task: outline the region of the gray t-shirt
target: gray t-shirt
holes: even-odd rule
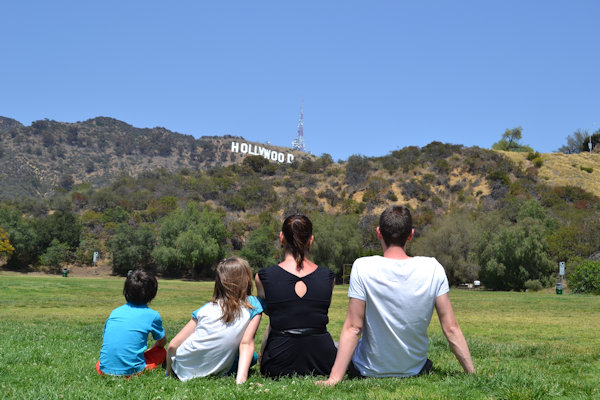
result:
[[[443,266],[434,258],[426,257],[414,257],[403,260],[398,260],[377,256],[357,258],[352,267],[348,296],[365,301],[366,305],[362,337],[351,360],[362,375],[372,377],[405,377],[418,374],[427,360],[428,342],[427,329],[431,319],[436,298],[448,292],[449,286]]]

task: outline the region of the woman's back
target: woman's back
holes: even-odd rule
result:
[[[271,328],[277,330],[282,330],[298,328],[325,328],[328,322],[327,312],[330,305],[334,276],[333,272],[324,268],[317,268],[311,273],[303,277],[299,277],[285,270],[279,266],[275,265],[262,270],[258,273],[265,292],[265,299],[269,313]],[[296,289],[299,282],[304,283],[306,290],[301,297],[302,291]]]
[[[263,288],[270,320],[271,332],[268,339],[261,364],[261,372],[268,376],[317,374],[322,375],[328,374],[335,359],[336,349],[332,339],[326,329],[328,318],[327,314],[330,303],[334,280],[334,275],[329,269],[317,267],[313,272],[301,277],[287,271],[277,265],[259,271],[258,275]]]

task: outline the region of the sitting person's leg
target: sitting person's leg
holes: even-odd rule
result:
[[[96,368],[97,372],[100,376],[103,376],[104,374],[100,369],[100,362],[99,360],[96,364]]]
[[[145,352],[144,355],[146,366],[145,370],[151,370],[157,367],[162,365],[166,360],[166,356],[167,352],[164,348],[155,346]]]

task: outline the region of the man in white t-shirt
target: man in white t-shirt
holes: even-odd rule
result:
[[[468,346],[453,312],[448,293],[449,289],[445,271],[435,258],[423,257],[409,257],[406,253],[406,243],[412,239],[414,233],[410,211],[405,206],[390,206],[382,213],[376,232],[383,249],[383,256],[362,257],[355,261],[352,268],[350,280],[348,313],[341,333],[337,357],[328,380],[317,383],[327,385],[334,385],[343,379],[346,372],[355,377],[407,377],[429,372],[432,362],[427,358],[428,342],[427,330],[435,306],[444,333],[453,352],[466,373],[475,373]]]

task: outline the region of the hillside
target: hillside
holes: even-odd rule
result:
[[[197,139],[159,127],[151,128],[137,128],[116,119],[100,117],[81,122],[67,123],[48,120],[35,121],[29,127],[9,118],[0,117],[0,180],[3,186],[0,199],[16,199],[22,197],[49,197],[56,189],[69,191],[76,184],[88,183],[97,188],[108,186],[116,178],[121,175],[136,176],[143,172],[161,168],[173,172],[183,168],[203,169],[240,163],[245,154],[231,152],[231,141],[262,145],[245,141],[243,137],[225,136],[208,136]],[[275,146],[264,146],[274,151],[290,153],[300,160],[311,156]]]
[[[539,169],[538,177],[547,184],[553,186],[564,186],[569,185],[579,187],[600,197],[600,154],[596,153],[589,154],[588,152],[576,154],[550,153],[541,155],[544,164]],[[527,160],[527,153],[509,152],[500,151],[500,153],[507,157],[524,169],[531,168],[533,165],[532,161]]]
[[[308,215],[314,222],[315,245],[310,251],[316,262],[342,275],[342,267],[362,255],[380,252],[380,244],[374,234],[380,212],[390,204],[408,204],[412,210],[415,238],[409,245],[410,254],[435,256],[445,267],[451,285],[484,276],[493,287],[520,290],[526,285],[551,285],[555,260],[574,261],[600,252],[600,202],[598,190],[599,154],[543,154],[533,165],[527,154],[500,152],[482,148],[434,142],[422,147],[409,146],[379,157],[352,156],[336,164],[328,153],[318,157],[294,152],[295,159],[288,163],[289,150],[249,143],[238,137],[205,137],[197,139],[161,128],[141,129],[113,119],[101,117],[73,124],[37,120],[30,128],[5,118],[0,120],[0,177],[3,187],[0,203],[0,233],[16,250],[7,259],[7,268],[55,270],[66,261],[89,266],[95,251],[100,253],[101,266],[111,262],[114,273],[123,274],[133,267],[151,268],[166,276],[210,277],[217,261],[232,253],[248,259],[255,270],[275,262],[279,256],[278,232],[282,217],[299,212]],[[508,262],[513,272],[509,281],[501,277]]]

